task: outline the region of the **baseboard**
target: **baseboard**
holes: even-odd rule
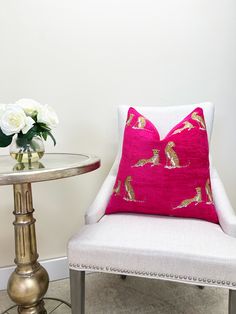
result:
[[[60,258],[55,258],[47,260],[40,261],[41,265],[46,269],[49,275],[50,281],[58,280],[68,278],[69,276],[69,269],[68,264],[67,257],[58,257]],[[8,278],[15,268],[15,266],[6,266],[8,267],[4,267],[0,268],[0,290],[5,290],[7,287]]]

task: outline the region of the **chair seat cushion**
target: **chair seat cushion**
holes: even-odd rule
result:
[[[129,108],[124,135],[122,154],[116,180],[110,200],[106,209],[106,214],[126,212],[137,213],[162,215],[189,218],[196,218],[218,223],[218,219],[212,197],[208,157],[209,153],[207,131],[202,108],[198,107],[190,113],[172,129],[169,132],[162,140],[156,127],[145,117],[140,114],[133,108]]]
[[[203,285],[218,286],[226,287],[232,289],[236,289],[236,239],[225,234],[219,225],[196,219],[183,219],[172,217],[136,214],[116,214],[112,215],[105,215],[98,223],[84,226],[81,231],[72,237],[68,245],[68,252],[69,264],[71,269],[107,272],[162,279]]]

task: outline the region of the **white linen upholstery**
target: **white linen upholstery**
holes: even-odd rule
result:
[[[105,213],[105,210],[107,206],[110,197],[112,193],[113,187],[115,183],[116,177],[116,175],[112,175],[110,170],[110,172],[103,183],[98,193],[93,202],[87,210],[85,216],[85,223],[87,224],[91,224],[96,223],[102,218]],[[113,165],[112,169],[115,166]]]
[[[216,170],[216,169],[213,168],[211,172],[211,181],[213,197],[218,216],[220,224],[224,232],[229,235],[236,238],[236,215],[234,210],[228,198],[222,182]]]
[[[236,289],[236,239],[225,234],[219,225],[196,219],[182,219],[171,217],[134,214],[115,214],[111,215],[105,215],[98,223],[86,226],[70,240],[68,249],[69,263],[71,269],[96,271],[116,273],[155,278],[201,285],[226,287],[232,289]]]

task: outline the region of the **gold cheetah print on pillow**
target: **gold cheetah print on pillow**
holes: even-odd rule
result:
[[[171,142],[168,142],[165,148],[166,162],[166,168],[175,168],[180,167],[180,164],[178,156],[174,150],[173,147],[175,147],[175,143],[173,141],[169,141]]]
[[[132,178],[131,176],[127,176],[126,180],[125,181],[125,187],[126,193],[124,197],[125,200],[130,201],[135,201],[135,193],[133,188],[131,184]]]
[[[132,167],[142,167],[147,164],[151,164],[151,167],[159,165],[159,150],[157,149],[153,149],[152,152],[153,152],[153,156],[147,159],[142,159],[138,160],[138,162]]]
[[[130,126],[132,120],[134,116],[134,114],[129,114],[129,116],[126,122],[126,126]]]
[[[191,118],[197,122],[201,130],[206,130],[206,126],[204,120],[201,116],[196,113],[198,112],[193,112],[191,116]]]
[[[173,134],[177,134],[183,132],[181,131],[187,130],[189,131],[195,127],[190,123],[191,122],[186,121],[182,123],[185,125],[181,128],[177,129],[173,132]]]
[[[113,192],[115,196],[120,195],[121,184],[121,180],[118,180],[117,186],[113,188]]]
[[[139,116],[137,121],[135,125],[134,124],[133,128],[138,129],[144,129],[146,125],[146,120],[143,116]]]
[[[205,189],[208,200],[206,204],[212,204],[213,202],[212,190],[211,189],[209,177],[206,182]]]
[[[195,205],[196,205],[201,202],[202,202],[202,196],[201,189],[202,188],[198,187],[194,190],[196,190],[196,194],[193,198],[187,199],[182,201],[181,204],[174,208],[174,209],[187,207],[189,205],[193,203],[195,203]]]

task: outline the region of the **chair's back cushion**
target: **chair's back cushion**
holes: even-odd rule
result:
[[[207,115],[206,123],[202,107],[198,107],[191,111],[183,119],[183,114],[187,109],[194,109],[189,106],[183,106],[172,109],[162,108],[162,114],[154,113],[158,107],[142,107],[148,114],[154,118],[157,127],[145,116],[133,108],[129,108],[125,126],[122,154],[113,193],[106,209],[106,214],[122,212],[129,212],[198,218],[217,223],[218,220],[212,197],[209,168],[209,150],[207,133],[211,133],[213,114],[213,107],[209,104],[204,111]],[[177,124],[173,125],[176,121],[176,116],[180,118]]]

